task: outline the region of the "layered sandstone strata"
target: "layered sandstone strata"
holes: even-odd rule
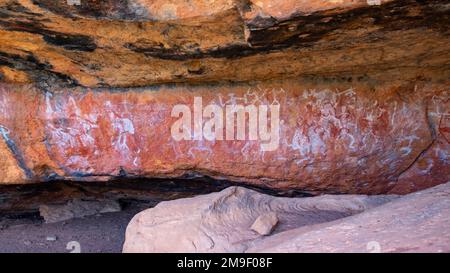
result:
[[[90,87],[133,87],[164,83],[185,82],[194,83],[217,82],[240,82],[299,76],[317,77],[333,75],[343,79],[367,77],[367,73],[382,74],[383,79],[399,80],[420,77],[427,79],[433,75],[448,76],[449,54],[448,26],[450,21],[448,3],[442,0],[422,1],[405,0],[389,1],[378,1],[382,5],[369,5],[375,1],[355,0],[271,1],[207,0],[189,1],[111,0],[105,1],[81,0],[81,6],[69,6],[66,0],[0,0],[0,60],[2,81],[10,82],[35,83],[43,87],[53,86],[57,83]]]
[[[81,1],[81,5],[68,5],[67,1],[0,0],[0,184],[25,183],[60,179],[96,181],[120,177],[172,177],[202,175],[274,188],[351,193],[406,193],[449,181],[448,104],[450,70],[449,5],[442,0],[424,1],[401,0],[393,1],[226,1],[151,1],[137,0]],[[189,131],[190,140],[175,140],[170,131],[178,118],[172,115],[173,107],[181,104],[193,109],[195,98],[201,98],[204,106],[212,104],[222,108],[235,105],[280,106],[279,129],[271,140],[276,140],[276,149],[267,150],[262,148],[267,142],[261,139],[208,140],[204,133],[198,140],[193,129]],[[200,122],[192,121],[192,127],[205,125],[207,118]]]

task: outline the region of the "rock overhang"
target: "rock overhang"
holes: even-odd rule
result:
[[[406,193],[444,182],[448,179],[448,109],[449,11],[445,1],[402,1],[343,1],[216,1],[208,6],[205,1],[130,1],[81,1],[81,5],[70,5],[65,1],[6,1],[0,1],[0,53],[2,153],[5,162],[0,169],[6,183],[63,179],[100,180],[121,176],[132,177],[176,176],[195,173],[278,188],[296,188],[321,191],[379,193],[390,191]],[[190,105],[196,95],[217,103],[233,94],[241,99],[248,98],[250,91],[267,103],[274,102],[273,90],[284,91],[281,109],[282,126],[280,151],[261,155],[258,142],[218,143],[171,143],[169,132],[173,120],[168,111],[178,103]],[[122,145],[131,151],[126,155],[117,148]],[[199,156],[185,156],[197,148]]]

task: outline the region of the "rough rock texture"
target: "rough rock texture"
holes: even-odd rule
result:
[[[221,192],[204,196],[161,203],[154,208],[141,212],[133,218],[127,229],[124,252],[450,252],[450,232],[448,228],[450,223],[450,182],[436,187],[399,198],[392,196],[325,196],[295,199],[278,198],[260,194],[241,188],[229,188]],[[276,212],[281,219],[272,236],[262,236],[250,230],[250,226],[260,213]]]
[[[269,213],[268,213],[260,215],[251,226],[251,229],[261,235],[269,235],[274,229],[278,223],[279,221],[277,214],[273,212]]]
[[[265,237],[252,230],[251,226],[260,215],[275,212],[280,220],[272,234],[282,233],[298,227],[311,225],[330,221],[362,212],[397,198],[396,196],[327,195],[317,197],[299,198],[287,198],[275,197],[263,194],[242,187],[230,187],[218,193],[160,203],[156,207],[137,214],[130,223],[127,229],[124,247],[124,252],[242,252],[261,240]]]
[[[81,218],[87,216],[105,213],[117,212],[121,211],[121,206],[117,201],[111,200],[97,200],[93,201],[79,200],[74,199],[65,204],[53,205],[41,205],[39,209],[40,214],[44,219],[46,223],[54,223],[63,221],[75,218]]]
[[[121,177],[174,177],[198,174],[274,188],[350,193],[407,193],[449,181],[448,133],[450,61],[450,7],[445,0],[420,1],[408,0],[380,1],[381,5],[373,5],[373,1],[218,0],[212,1],[82,0],[80,6],[69,6],[67,1],[33,0],[0,0],[0,184],[21,183],[59,179],[95,181]],[[281,113],[280,146],[275,152],[262,152],[260,141],[174,141],[169,130],[175,119],[170,116],[171,107],[180,103],[191,105],[195,96],[201,96],[205,104],[211,102],[221,106],[239,103],[280,104]]]
[[[411,192],[419,188],[423,189],[431,185],[436,185],[449,180],[450,176],[449,158],[450,148],[450,101],[447,93],[446,97],[442,97],[436,96],[431,98],[430,103],[430,109],[434,109],[428,116],[433,134],[434,134],[433,141],[431,145],[416,161],[411,167],[400,176],[396,186],[389,192],[394,193],[398,193]],[[435,175],[428,175],[432,173]]]
[[[248,249],[247,252],[450,252],[450,232],[449,228],[450,222],[450,184],[448,183],[421,192],[413,193],[387,204],[357,215],[320,225],[292,230],[272,237]]]
[[[133,87],[153,84],[183,82],[198,83],[224,81],[238,82],[271,79],[289,76],[315,76],[332,75],[342,77],[360,77],[373,72],[384,73],[383,78],[399,79],[421,77],[443,72],[441,68],[449,66],[449,6],[446,0],[418,1],[411,0],[381,1],[383,5],[370,5],[364,0],[347,0],[337,1],[321,0],[305,1],[289,0],[277,1],[273,0],[253,1],[244,0],[194,1],[83,0],[81,6],[68,6],[66,0],[0,0],[0,71],[4,82],[34,82],[44,87],[52,86],[57,83],[90,87]]]
[[[0,102],[3,114],[0,118],[4,139],[22,171],[13,173],[31,180],[46,180],[60,178],[80,180],[101,180],[122,176],[136,177],[175,176],[199,173],[217,178],[241,181],[277,188],[296,188],[313,191],[383,193],[399,185],[396,180],[407,171],[416,175],[411,167],[419,160],[427,160],[438,167],[417,171],[420,175],[433,178],[413,187],[404,187],[401,193],[448,181],[448,148],[438,146],[442,118],[448,113],[448,86],[420,84],[409,86],[379,86],[373,89],[363,84],[331,84],[323,85],[286,80],[268,84],[200,87],[184,87],[130,90],[126,92],[110,92],[106,90],[66,90],[42,92],[29,86],[0,85]],[[171,126],[179,118],[171,116],[172,107],[180,103],[192,106],[194,97],[202,97],[205,105],[212,103],[219,105],[280,104],[280,136],[278,149],[267,152],[260,147],[266,142],[259,140],[228,141],[189,140],[175,141],[171,135]],[[434,156],[424,159],[428,152]]]
[[[142,210],[153,206],[162,201],[166,201],[181,198],[185,198],[218,191],[234,185],[230,183],[197,178],[184,180],[180,179],[134,179],[94,182],[53,181],[50,183],[32,183],[24,185],[0,185],[0,215],[5,215],[9,213],[17,214],[24,213],[22,214],[36,213],[42,205],[59,205],[67,203],[72,200],[82,200],[86,201],[105,200],[112,200],[117,201],[125,208],[131,205],[142,207]],[[282,196],[305,196],[305,193],[299,193],[288,191],[283,192],[269,192]]]
[[[0,170],[1,184],[5,184],[12,183],[10,184],[20,183],[24,183],[26,178],[22,170],[19,166],[13,154],[4,140],[0,140]],[[0,130],[3,130],[1,126]]]

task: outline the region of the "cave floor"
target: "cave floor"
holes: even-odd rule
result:
[[[76,250],[72,246],[79,244],[79,250],[83,253],[121,253],[124,240],[126,227],[133,216],[142,209],[135,207],[130,207],[118,212],[108,213],[67,220],[62,222],[47,224],[37,215],[30,214],[30,215],[18,217],[20,219],[6,218],[0,220],[0,253],[68,253]]]
[[[84,183],[78,182],[58,181],[26,185],[0,186],[0,253],[68,253],[73,251],[73,246],[79,244],[81,253],[121,253],[123,245],[126,227],[132,218],[139,212],[152,207],[160,202],[199,195],[221,190],[233,184],[223,181],[216,181],[204,178],[186,180],[182,179],[159,179],[127,181],[101,182],[97,183],[91,182]],[[99,213],[90,216],[78,217],[54,223],[46,223],[39,211],[40,205],[65,204],[71,200],[115,200],[120,203],[121,212]],[[300,192],[277,192],[259,189],[263,192],[279,196],[300,197],[311,195]]]

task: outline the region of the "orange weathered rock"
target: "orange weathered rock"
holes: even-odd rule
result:
[[[406,0],[376,1],[302,1],[284,0],[239,1],[223,0],[209,1],[111,0],[105,1],[83,0],[79,6],[63,1],[37,0],[0,0],[0,153],[0,183],[20,183],[61,179],[95,181],[121,177],[174,177],[198,174],[274,188],[353,193],[406,193],[445,182],[449,179],[448,144],[448,82],[450,71],[449,7],[444,0],[422,1]],[[171,116],[172,108],[180,103],[191,107],[196,97],[222,107],[239,104],[280,105],[280,124],[276,137],[276,150],[261,149],[266,143],[261,138],[226,141],[211,141],[203,138],[177,141],[170,132],[177,119]]]
[[[121,177],[174,177],[197,174],[282,189],[295,188],[312,191],[376,193],[386,192],[398,185],[398,178],[420,161],[436,140],[435,128],[439,126],[432,117],[438,115],[445,116],[445,104],[439,104],[448,101],[448,86],[429,85],[397,86],[382,86],[372,89],[363,84],[347,84],[322,85],[292,80],[280,82],[226,86],[219,85],[207,87],[178,86],[138,89],[115,92],[107,90],[67,89],[42,91],[29,86],[1,85],[0,100],[3,111],[0,123],[8,132],[8,140],[16,148],[8,150],[14,153],[28,180],[69,179],[94,181]],[[204,136],[200,139],[176,140],[171,133],[172,127],[181,116],[172,116],[172,109],[180,103],[193,110],[194,98],[201,98],[205,106],[211,104],[221,107],[243,105],[280,105],[280,126],[275,150],[265,151],[262,147],[268,141],[249,139],[249,123],[245,123],[247,135],[241,140],[209,140]],[[430,182],[403,190],[408,192],[443,182],[449,177],[429,170]],[[444,155],[433,158],[436,163],[448,168],[447,151],[443,150]],[[433,103],[438,103],[440,111],[436,112],[429,106]],[[194,136],[194,121],[190,120],[192,125],[187,135]],[[205,116],[203,125],[210,119]]]
[[[418,188],[425,188],[433,185],[437,185],[450,180],[449,156],[450,148],[449,136],[450,124],[449,114],[450,102],[447,92],[445,96],[435,96],[431,98],[428,110],[429,112],[428,117],[431,121],[430,125],[433,135],[433,141],[429,148],[419,157],[411,167],[400,176],[396,186],[389,192],[394,193],[400,193],[411,192]]]

